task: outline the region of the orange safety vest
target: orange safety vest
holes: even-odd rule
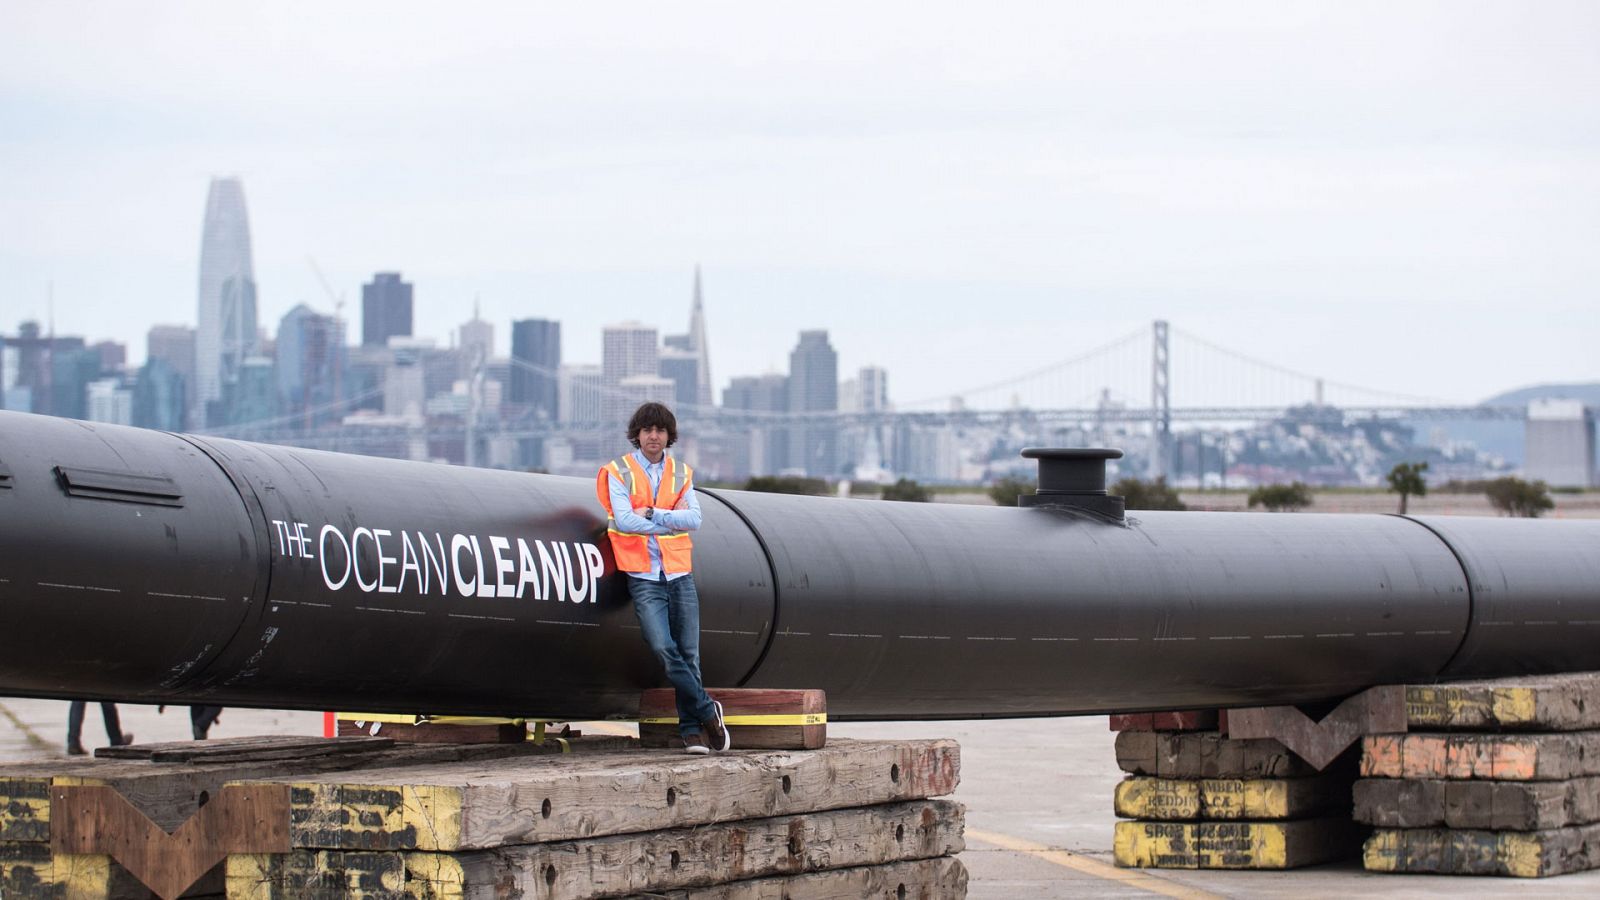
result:
[[[650,478],[632,453],[604,465],[599,471],[596,484],[598,500],[607,513],[607,529],[617,568],[622,572],[647,573],[651,570],[648,547],[648,540],[654,536],[660,549],[663,571],[670,574],[691,572],[692,539],[688,533],[649,535],[620,531],[611,506],[608,478],[615,477],[626,487],[632,508],[652,507],[673,510],[692,480],[692,467],[669,456],[665,460],[661,481],[655,497],[650,498]]]

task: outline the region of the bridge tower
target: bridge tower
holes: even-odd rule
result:
[[[1152,371],[1152,406],[1151,411],[1152,433],[1148,476],[1152,479],[1167,476],[1171,453],[1171,424],[1168,341],[1168,321],[1155,319],[1153,326]]]

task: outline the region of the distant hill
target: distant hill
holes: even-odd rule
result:
[[[1600,382],[1573,384],[1552,384],[1531,386],[1517,389],[1500,394],[1483,401],[1483,405],[1496,406],[1524,406],[1534,399],[1575,399],[1583,401],[1586,405],[1600,406]]]

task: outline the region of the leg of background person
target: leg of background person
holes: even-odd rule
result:
[[[131,742],[131,735],[125,735],[120,726],[120,721],[118,709],[114,703],[102,702],[101,706],[103,719],[108,740],[112,746],[120,746]]]
[[[223,709],[219,706],[205,705],[192,705],[190,710],[192,733],[193,738],[197,740],[204,740],[208,738],[210,728],[214,725]]]
[[[84,753],[81,741],[82,724],[86,705],[84,701],[72,701],[69,706],[69,711],[66,743],[69,754],[75,755]]]

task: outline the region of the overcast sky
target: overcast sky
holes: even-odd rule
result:
[[[56,333],[126,341],[138,361],[149,323],[195,323],[201,222],[208,179],[237,174],[245,183],[264,327],[298,303],[334,311],[308,260],[324,269],[358,335],[360,284],[378,270],[398,270],[416,285],[418,334],[446,337],[480,303],[506,353],[511,318],[560,319],[567,361],[599,362],[599,326],[628,318],[683,330],[694,264],[703,265],[714,379],[783,369],[800,328],[829,328],[844,376],[867,363],[885,366],[899,402],[947,395],[1055,363],[1165,318],[1186,334],[1340,382],[1464,403],[1532,382],[1598,380],[1600,324],[1600,6],[1592,2],[593,4],[115,3],[9,0],[0,7],[0,333],[45,316],[52,284]],[[1207,398],[1230,400],[1220,375]],[[1192,372],[1182,396],[1201,398]]]

